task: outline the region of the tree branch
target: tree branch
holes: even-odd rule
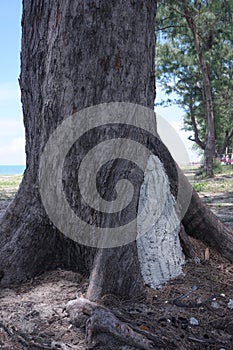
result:
[[[184,28],[187,26],[178,25],[180,26],[170,25],[165,27],[159,28],[156,30],[161,31],[171,28]]]
[[[61,342],[51,341],[50,339],[48,340],[44,339],[46,338],[41,338],[37,337],[36,341],[32,336],[26,334],[21,331],[16,329],[13,325],[9,325],[9,324],[5,325],[1,320],[0,323],[0,328],[2,328],[7,334],[15,344],[20,344],[24,346],[24,347],[28,349],[43,350],[53,350],[51,349],[58,350],[72,350],[72,348],[70,345],[68,346]]]
[[[182,12],[175,8],[171,7],[171,11],[172,10],[177,13],[181,15],[183,17],[185,17],[185,13]]]
[[[188,137],[189,140],[192,141],[196,142],[201,148],[202,149],[204,150],[206,145],[205,144],[204,142],[200,140],[199,136],[199,132],[198,129],[197,124],[193,110],[193,102],[191,97],[189,105],[190,115],[192,125],[194,133],[194,139],[191,138],[193,137]]]

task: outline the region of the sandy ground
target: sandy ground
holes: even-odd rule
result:
[[[211,249],[209,260],[205,260],[206,247],[193,239],[196,254],[195,259],[188,260],[184,268],[184,274],[173,280],[161,289],[155,290],[148,289],[147,298],[139,301],[123,301],[111,296],[106,297],[101,301],[114,312],[121,313],[121,319],[137,329],[153,333],[157,338],[157,347],[161,349],[196,350],[201,349],[210,350],[233,350],[233,310],[229,306],[230,299],[233,299],[233,266]],[[22,285],[9,288],[0,289],[0,349],[4,350],[41,349],[63,349],[67,350],[78,349],[85,350],[85,327],[77,328],[70,324],[65,308],[68,301],[85,292],[88,281],[76,273],[67,271],[58,270],[48,272]],[[232,195],[220,194],[216,195],[201,193],[203,199],[222,220],[232,225]],[[7,201],[0,201],[0,215],[2,215],[7,205]],[[192,291],[190,295],[178,302],[173,302],[188,291]],[[97,347],[97,349],[109,349],[105,347]]]

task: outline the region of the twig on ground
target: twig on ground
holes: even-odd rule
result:
[[[0,328],[2,328],[12,340],[14,343],[18,343],[31,350],[57,350],[70,350],[74,349],[70,346],[68,346],[61,342],[57,342],[37,337],[36,341],[32,336],[25,334],[21,331],[16,329],[13,325],[5,325],[1,320],[0,322]]]

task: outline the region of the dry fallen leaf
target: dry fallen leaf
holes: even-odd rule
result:
[[[205,250],[204,257],[205,261],[208,261],[210,257],[210,254],[208,246]]]

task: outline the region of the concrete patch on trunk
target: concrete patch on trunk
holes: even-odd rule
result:
[[[144,180],[140,192],[138,212],[142,212],[137,219],[137,230],[138,236],[137,240],[138,254],[142,273],[145,283],[154,288],[158,287],[182,273],[182,266],[185,262],[185,258],[181,247],[179,238],[180,222],[175,211],[175,199],[170,190],[169,181],[164,168],[158,157],[151,155],[148,161],[144,176]]]

